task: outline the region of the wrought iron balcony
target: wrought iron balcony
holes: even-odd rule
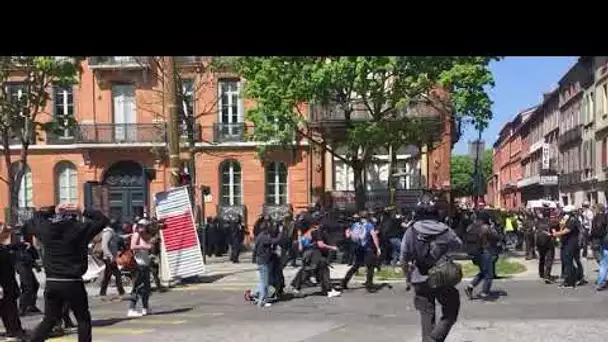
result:
[[[77,138],[77,143],[82,144],[118,144],[141,143],[163,143],[167,140],[165,136],[166,130],[165,123],[161,124],[82,124],[78,126]]]
[[[201,63],[201,56],[176,56],[174,57],[176,64],[183,65],[196,65]]]
[[[241,123],[215,123],[213,126],[213,137],[212,142],[216,143],[235,142],[242,142],[247,141],[247,135],[249,127],[243,122]]]
[[[352,109],[347,118],[347,112],[340,105],[327,105],[311,104],[310,109],[310,119],[311,123],[325,124],[330,123],[336,123],[361,120],[361,121],[373,119],[363,101],[352,103]],[[440,116],[440,110],[429,102],[417,102],[404,109],[400,110],[395,109],[391,113],[387,112],[386,115],[392,115],[396,118],[414,117],[419,118],[435,118]]]
[[[62,132],[47,132],[46,139],[47,144],[59,145],[64,144],[115,144],[150,143],[164,143],[166,140],[166,130],[164,122],[159,124],[82,124],[69,128]]]
[[[93,57],[88,57],[88,64],[91,69],[139,69],[148,68],[150,65],[149,57],[145,56],[95,56]]]
[[[573,128],[565,132],[559,136],[558,141],[560,146],[568,144],[582,140],[582,125],[578,125]]]
[[[579,184],[582,182],[582,171],[575,171],[565,174],[559,175],[558,180],[558,185],[561,186],[569,186]]]

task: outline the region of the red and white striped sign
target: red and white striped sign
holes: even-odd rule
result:
[[[205,267],[193,216],[191,203],[187,187],[179,187],[155,195],[156,213],[158,219],[165,221],[165,228],[161,231],[162,241],[162,251],[164,255],[160,257],[164,260],[163,266],[167,267],[168,275],[169,280],[181,279],[204,274]]]

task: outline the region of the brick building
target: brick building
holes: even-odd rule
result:
[[[163,156],[166,144],[166,128],[162,94],[163,90],[158,66],[146,57],[90,57],[83,60],[79,84],[71,88],[61,89],[54,87],[47,109],[48,113],[72,112],[79,124],[59,136],[50,133],[30,148],[27,171],[21,184],[18,207],[38,207],[66,201],[76,201],[83,204],[86,196],[83,184],[88,181],[97,181],[109,188],[109,212],[133,217],[153,208],[153,194],[169,189],[169,174]],[[293,150],[270,152],[263,162],[256,155],[256,144],[246,140],[246,132],[254,128],[245,119],[245,109],[252,104],[241,97],[242,83],[236,75],[201,73],[201,59],[191,57],[177,58],[184,89],[183,113],[196,118],[196,147],[200,152],[196,153],[196,188],[207,184],[211,189],[211,202],[205,205],[205,215],[214,215],[221,210],[236,210],[244,214],[250,226],[264,206],[284,206],[290,203],[296,211],[308,207],[311,200],[309,190],[311,156],[306,142]],[[0,187],[0,202],[7,205],[7,190],[4,184]],[[14,159],[18,158],[20,145],[10,149]],[[187,147],[186,131],[184,127],[183,147]],[[18,92],[19,84],[17,78],[13,90]],[[146,169],[155,170],[151,174]]]
[[[579,207],[584,201],[597,202],[597,193],[595,175],[595,170],[592,166],[595,162],[595,117],[588,114],[586,103],[587,89],[593,82],[593,75],[591,71],[591,60],[587,58],[580,58],[558,82],[560,121],[559,133],[560,169],[559,187],[561,204],[571,204]]]
[[[166,129],[162,79],[158,67],[149,57],[88,57],[83,61],[79,84],[69,88],[53,87],[46,113],[73,113],[78,124],[60,134],[41,134],[41,140],[30,146],[27,170],[20,187],[18,204],[20,208],[37,207],[75,200],[83,205],[88,195],[83,183],[94,181],[108,188],[110,213],[131,216],[154,210],[154,194],[168,189],[170,176],[166,162]],[[296,212],[305,209],[327,191],[348,187],[349,179],[335,162],[324,166],[327,157],[315,152],[304,138],[295,148],[270,151],[262,161],[257,155],[256,142],[248,141],[246,134],[255,128],[245,120],[245,110],[253,104],[242,97],[243,83],[237,75],[227,73],[215,74],[205,71],[203,59],[196,57],[178,57],[177,61],[183,85],[182,116],[195,118],[195,134],[194,175],[197,191],[196,202],[201,207],[200,185],[210,186],[211,194],[204,205],[204,216],[211,216],[227,211],[236,211],[243,214],[250,227],[263,210],[292,206]],[[403,182],[411,188],[449,186],[449,160],[454,132],[452,120],[446,120],[447,129],[438,147],[429,154],[405,146],[397,154],[404,172]],[[373,165],[368,172],[370,178],[380,174],[378,187],[383,187],[384,165]],[[6,207],[8,191],[5,183],[0,183],[0,205]],[[10,152],[16,162],[21,146],[14,144]],[[416,173],[430,177],[423,182],[407,175]],[[8,91],[18,94],[20,85],[17,79]],[[189,147],[184,121],[183,151]],[[0,174],[6,174],[4,163],[0,163]]]
[[[517,183],[522,177],[521,161],[522,157],[522,149],[521,128],[523,123],[527,120],[533,109],[527,109],[517,114],[513,120],[504,125],[499,134],[499,139],[494,143],[495,154],[499,157],[494,162],[498,164],[497,171],[497,175],[491,179],[492,183],[490,186],[494,188],[493,192],[494,196],[498,195],[498,203],[494,203],[495,206],[507,209],[518,209],[522,206],[521,193],[518,188]]]

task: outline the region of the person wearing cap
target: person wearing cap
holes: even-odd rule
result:
[[[130,249],[134,252],[135,260],[137,265],[135,273],[135,279],[132,290],[129,308],[127,315],[129,317],[139,317],[147,315],[149,311],[149,299],[151,291],[150,274],[150,252],[153,246],[152,236],[149,231],[150,220],[143,218],[136,222],[136,227],[130,241]],[[136,311],[137,302],[141,300],[142,308],[140,312]]]
[[[500,237],[497,231],[491,227],[491,218],[488,212],[478,212],[473,223],[467,229],[466,235],[474,238],[474,247],[470,252],[473,259],[473,263],[479,267],[479,272],[467,286],[465,290],[466,295],[471,301],[473,298],[473,290],[483,281],[482,291],[480,295],[480,299],[490,299],[492,283],[495,276],[495,267],[494,262],[498,247],[497,247]]]
[[[378,258],[381,254],[380,243],[377,232],[373,225],[369,220],[368,214],[364,209],[359,213],[360,221],[353,224],[350,229],[346,231],[346,237],[357,243],[354,255],[355,255],[354,263],[347,272],[341,283],[342,289],[347,289],[348,283],[354,274],[356,274],[360,267],[366,265],[366,279],[365,286],[368,291],[374,290],[373,279]]]
[[[580,256],[579,237],[580,229],[580,222],[574,213],[575,209],[572,205],[566,205],[562,210],[564,214],[562,221],[563,226],[561,230],[553,230],[552,232],[553,236],[561,239],[561,249],[563,273],[562,275],[563,281],[560,287],[565,288],[574,288],[577,284],[577,280],[582,279],[582,269],[578,271],[575,267],[575,259]]]
[[[120,238],[115,228],[120,224],[116,220],[112,220],[109,225],[102,230],[101,237],[101,244],[103,261],[105,265],[99,295],[104,298],[107,294],[107,290],[111,277],[114,276],[116,284],[116,288],[120,296],[124,296],[125,292],[122,282],[121,273],[116,262],[116,258],[119,251],[119,242]]]

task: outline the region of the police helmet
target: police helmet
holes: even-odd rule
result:
[[[416,210],[415,211],[416,215],[416,219],[439,219],[439,211],[437,207],[437,201],[435,197],[430,193],[424,192],[420,197],[416,206]]]

